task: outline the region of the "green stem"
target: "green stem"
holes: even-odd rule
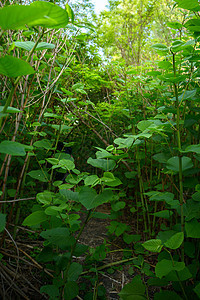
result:
[[[14,82],[13,86],[10,92],[3,109],[2,112],[2,116],[6,113],[7,109],[11,102],[16,88],[17,88],[17,86],[20,80],[23,76],[18,76]],[[26,62],[29,62],[30,59],[37,46],[39,42],[43,36],[44,34],[44,29],[41,34],[35,44],[28,56],[26,60]],[[0,127],[1,129],[3,118],[4,117],[1,117],[0,120]]]
[[[181,229],[184,234],[184,221],[183,202],[183,179],[182,162],[181,147],[181,136],[180,117],[180,108],[178,96],[178,89],[176,83],[174,83],[174,91],[176,100],[175,103],[177,111],[176,122],[176,128],[177,140],[177,144],[179,152],[179,185],[180,193],[179,198],[181,210]],[[176,76],[175,58],[175,54],[173,52],[173,62],[174,76]],[[181,252],[181,258],[183,262],[184,260],[184,246],[182,243]]]
[[[71,252],[69,260],[67,267],[65,271],[64,278],[64,282],[66,282],[67,281],[68,271],[70,267],[73,255],[75,249],[79,239],[82,233],[90,218],[91,212],[91,211],[90,209],[88,213],[85,221],[80,229],[80,230],[77,237],[75,242],[71,249]]]

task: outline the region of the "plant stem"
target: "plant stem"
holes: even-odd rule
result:
[[[176,99],[175,103],[177,111],[176,120],[176,126],[177,140],[177,144],[179,152],[179,156],[178,154],[179,160],[179,187],[180,191],[179,198],[181,210],[181,229],[184,234],[184,221],[183,202],[183,179],[182,162],[181,147],[181,136],[180,117],[180,108],[178,96],[178,90],[177,85],[178,84],[174,83],[174,87],[175,99]],[[175,55],[173,52],[173,62],[174,76],[176,77]],[[181,258],[183,262],[184,260],[184,246],[182,243],[181,252]]]

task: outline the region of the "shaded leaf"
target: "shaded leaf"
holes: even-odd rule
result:
[[[39,224],[47,220],[48,217],[47,216],[44,212],[45,211],[38,211],[34,212],[24,219],[26,220],[23,221],[23,225],[26,226],[31,226]]]
[[[22,156],[26,155],[25,148],[25,146],[24,145],[17,142],[11,141],[4,141],[0,143],[0,153],[3,153],[15,156]]]

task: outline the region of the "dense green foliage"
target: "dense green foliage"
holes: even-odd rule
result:
[[[90,0],[65,6],[60,2],[35,1],[27,5],[20,4],[10,5],[7,1],[0,11],[0,91],[1,95],[0,112],[0,158],[1,162],[0,177],[2,183],[0,220],[1,246],[5,244],[7,234],[15,239],[17,227],[23,219],[23,226],[31,227],[44,242],[42,251],[37,255],[36,260],[52,271],[48,284],[42,286],[40,292],[48,295],[49,299],[74,299],[81,293],[85,299],[106,299],[105,293],[98,283],[98,274],[102,269],[101,265],[110,249],[108,240],[95,249],[80,243],[79,239],[85,227],[90,225],[91,218],[109,218],[108,235],[111,240],[120,237],[124,245],[124,258],[119,264],[125,263],[138,272],[119,294],[120,300],[151,299],[149,292],[153,286],[158,288],[152,299],[200,299],[199,247],[200,229],[200,138],[199,73],[200,7],[198,0],[154,1],[109,0],[109,10],[96,17]],[[99,213],[97,208],[103,204],[110,205],[110,215]],[[85,292],[80,278],[91,281],[91,290]],[[65,151],[67,147],[72,147],[73,157]],[[77,262],[84,255],[84,263]],[[151,265],[152,252],[155,261]],[[9,225],[15,223],[14,229]]]

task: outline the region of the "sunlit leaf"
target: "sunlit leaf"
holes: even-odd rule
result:
[[[11,56],[7,55],[5,56],[0,58],[0,74],[4,75],[8,77],[15,77],[19,76],[32,74],[35,72],[33,68],[26,62],[18,58]]]

